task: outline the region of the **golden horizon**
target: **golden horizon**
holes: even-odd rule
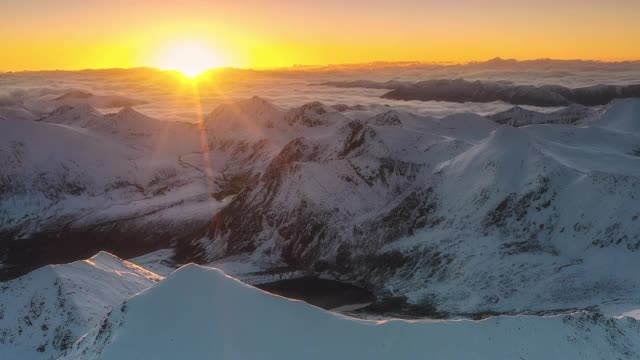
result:
[[[64,70],[149,67],[180,70],[191,75],[209,68],[226,67],[261,69],[283,68],[297,65],[314,66],[384,62],[468,63],[498,57],[521,60],[544,58],[566,60],[580,59],[613,62],[640,60],[640,48],[636,43],[640,35],[640,27],[636,26],[640,3],[636,0],[615,0],[605,3],[595,0],[556,2],[550,0],[522,3],[498,0],[450,2],[407,0],[390,4],[357,0],[345,4],[336,1],[280,0],[268,3],[256,0],[234,3],[218,0],[153,1],[128,0],[124,9],[119,2],[69,0],[69,7],[52,0],[9,0],[0,6],[0,36],[3,40],[0,59],[0,71]],[[205,56],[190,56],[177,49],[188,43],[198,43],[187,52]]]
[[[613,64],[618,63],[629,63],[640,62],[640,58],[610,58],[547,58],[543,57],[537,58],[512,58],[492,57],[490,58],[476,59],[464,61],[439,61],[417,60],[404,60],[392,61],[378,60],[358,62],[340,63],[328,63],[324,64],[318,63],[300,64],[296,64],[277,66],[246,66],[224,65],[206,68],[200,74],[211,71],[222,70],[251,70],[258,71],[281,70],[293,70],[305,68],[320,68],[343,67],[350,66],[354,67],[361,66],[377,66],[411,64],[420,65],[461,66],[477,63],[485,63],[497,59],[508,61],[526,62],[531,61],[573,61],[609,63]],[[167,72],[172,72],[181,73],[181,69],[150,65],[138,65],[134,66],[92,67],[62,68],[43,68],[27,69],[5,70],[0,69],[0,73],[43,72],[63,72],[113,70],[124,70],[149,69]]]

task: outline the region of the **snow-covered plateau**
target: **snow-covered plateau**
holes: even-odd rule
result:
[[[435,118],[392,107],[326,104],[317,101],[286,109],[258,96],[219,105],[196,123],[162,121],[131,108],[141,102],[130,98],[71,93],[35,102],[0,107],[0,280],[0,359],[169,359],[344,358],[551,359],[640,359],[640,323],[635,319],[640,303],[640,98],[620,99],[599,107],[576,105],[544,113],[518,107],[488,116],[464,113]],[[374,293],[377,300],[354,319],[263,292],[251,286],[304,275],[354,284]],[[387,316],[429,317],[420,321],[387,320]]]

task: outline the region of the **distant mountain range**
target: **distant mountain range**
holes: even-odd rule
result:
[[[502,101],[516,105],[528,105],[546,107],[567,106],[573,104],[589,106],[605,105],[615,99],[640,97],[640,85],[598,85],[572,89],[558,85],[545,85],[541,86],[525,85],[515,85],[509,82],[469,81],[461,79],[424,80],[415,83],[400,81],[381,82],[365,80],[349,81],[335,81],[322,83],[317,85],[333,86],[347,88],[363,88],[388,89],[393,90],[381,96],[384,98],[396,100],[444,101],[455,102],[485,102]]]

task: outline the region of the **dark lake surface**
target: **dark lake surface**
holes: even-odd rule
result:
[[[265,291],[292,299],[302,300],[308,303],[325,309],[343,313],[356,317],[367,318],[373,317],[413,319],[433,318],[437,319],[448,318],[450,314],[439,312],[433,304],[429,303],[411,304],[406,297],[391,296],[387,294],[376,294],[364,288],[351,284],[338,281],[313,277],[303,277],[299,278],[286,279],[260,284],[255,286]]]
[[[349,305],[360,304],[365,304],[374,302],[376,298],[373,293],[363,288],[354,285],[333,280],[324,279],[313,277],[304,277],[300,278],[288,279],[255,285],[260,289],[289,298],[301,300],[313,305],[326,309],[333,309]]]

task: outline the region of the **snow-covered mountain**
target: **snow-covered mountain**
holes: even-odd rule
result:
[[[39,122],[26,119],[9,119],[0,121],[0,230],[2,234],[0,252],[0,272],[17,274],[51,262],[62,262],[85,257],[101,249],[108,249],[129,256],[168,246],[173,239],[192,228],[202,226],[218,203],[210,197],[206,178],[198,164],[193,165],[183,157],[201,151],[200,135],[195,125],[162,122],[145,116],[127,107],[114,114],[103,114],[89,105],[59,107]]]
[[[617,100],[612,102],[607,108],[601,117],[594,117],[586,118],[583,124],[606,129],[615,133],[624,135],[625,134],[638,135],[640,132],[640,100],[636,99],[630,99],[626,100]]]
[[[220,262],[232,258],[256,264],[266,271],[276,268],[322,275],[359,283],[384,296],[392,296],[445,313],[462,315],[486,312],[518,313],[580,308],[640,297],[640,284],[631,271],[640,253],[640,211],[634,199],[640,196],[638,99],[616,100],[601,111],[573,106],[555,113],[530,117],[518,109],[497,119],[520,127],[502,126],[488,118],[468,113],[437,119],[382,106],[380,113],[365,117],[371,109],[343,111],[316,101],[293,109],[281,109],[257,97],[215,108],[200,124],[165,123],[126,108],[114,114],[104,114],[87,105],[61,108],[38,122],[24,119],[2,120],[3,193],[0,203],[5,237],[0,258],[5,272],[19,264],[41,265],[59,255],[58,261],[76,259],[100,249],[110,249],[123,256],[136,256],[163,248],[175,248],[177,262]],[[57,250],[64,243],[76,253],[62,257]]]
[[[255,96],[249,99],[243,100],[233,103],[223,104],[217,107],[209,114],[205,118],[205,127],[213,131],[225,134],[235,131],[249,132],[252,130],[266,129],[276,127],[284,114],[284,110],[280,109],[264,99]]]
[[[9,119],[18,120],[36,120],[38,117],[34,114],[23,108],[19,106],[6,106],[4,107],[0,107],[0,120],[5,120]]]
[[[572,105],[565,108],[549,113],[543,113],[527,109],[517,106],[505,111],[488,116],[491,119],[500,124],[508,125],[516,127],[538,124],[572,124],[576,122],[597,115],[597,110],[581,105]]]
[[[61,353],[70,348],[75,341],[99,324],[112,307],[118,305],[130,297],[150,287],[163,278],[153,273],[105,252],[101,252],[89,259],[62,265],[50,265],[39,269],[17,279],[0,284],[0,359],[55,359]]]
[[[292,109],[285,115],[285,119],[288,124],[294,126],[315,127],[331,125],[342,123],[350,120],[337,110],[319,102],[311,102],[298,108]]]
[[[82,128],[105,128],[112,124],[105,120],[102,113],[91,105],[87,104],[77,104],[75,105],[62,105],[42,118],[41,121],[57,124],[75,126]]]
[[[61,106],[36,121],[21,117],[18,113],[7,111],[13,118],[0,121],[0,150],[2,194],[0,198],[0,231],[3,235],[0,251],[0,272],[10,277],[51,262],[61,262],[85,257],[101,249],[107,249],[123,256],[137,256],[149,251],[170,247],[182,238],[190,238],[225,204],[224,198],[235,194],[258,177],[286,143],[302,132],[312,130],[304,125],[289,125],[285,119],[286,113],[260,97],[236,103],[224,104],[213,110],[201,124],[165,122],[144,115],[128,107],[114,113],[104,113],[85,103]],[[305,116],[313,116],[308,105],[302,109]],[[346,121],[336,110],[329,108],[332,115]]]
[[[81,103],[73,105],[65,105],[61,106],[40,119],[39,121],[85,129],[103,133],[109,133],[123,137],[156,137],[161,133],[165,133],[164,136],[172,135],[187,136],[193,136],[197,133],[195,124],[176,122],[166,122],[155,119],[138,112],[130,107],[125,107],[114,113],[103,113],[89,104]],[[131,145],[140,145],[144,140],[136,139],[137,143]],[[178,142],[182,143],[193,139],[182,139]],[[190,146],[194,147],[195,143]]]
[[[115,109],[140,105],[147,103],[141,100],[135,99],[120,95],[97,95],[86,91],[69,89],[69,91],[61,93],[60,89],[44,88],[39,89],[22,90],[16,90],[7,96],[0,99],[0,118],[36,120],[48,116],[52,112],[58,109],[82,108],[85,107],[101,109],[104,111],[112,111]]]
[[[284,110],[262,98],[256,97],[219,106],[196,124],[164,122],[127,107],[111,114],[85,103],[60,106],[36,119],[14,109],[4,111],[0,122],[0,272],[10,279],[42,265],[85,258],[103,248],[128,258],[163,249],[135,260],[166,275],[179,263],[216,264],[251,281],[274,274],[315,275],[358,284],[374,292],[381,302],[391,299],[421,310],[419,314],[453,318],[497,316],[483,321],[384,322],[380,324],[337,317],[301,303],[276,298],[239,283],[214,270],[189,265],[139,296],[125,300],[160,278],[156,275],[103,253],[94,258],[69,265],[47,267],[2,284],[1,304],[9,303],[0,319],[1,351],[50,359],[66,348],[64,359],[139,358],[151,340],[158,344],[156,358],[222,355],[232,358],[251,358],[263,349],[271,357],[320,357],[308,351],[318,339],[332,343],[331,357],[387,357],[392,353],[411,358],[427,352],[449,358],[467,358],[471,351],[495,358],[639,358],[637,320],[608,317],[639,309],[640,285],[636,272],[640,250],[640,99],[615,100],[602,109],[573,106],[546,115],[518,108],[488,117],[465,112],[441,118],[421,116],[391,107],[338,107],[316,102]],[[273,339],[260,324],[283,329],[286,335]],[[54,318],[59,291],[65,294],[66,307]],[[383,345],[374,351],[357,345],[362,341]],[[116,307],[102,323],[97,323],[111,305]],[[71,350],[68,344],[88,332]],[[308,328],[309,321],[327,325]],[[226,326],[233,317],[237,328]]]
[[[305,303],[268,294],[229,277],[217,269],[188,265],[178,270],[152,288],[126,301],[112,311],[103,321],[69,349],[61,359],[114,360],[147,358],[160,359],[194,359],[213,358],[236,359],[414,359],[418,358],[479,359],[636,359],[640,356],[640,321],[630,317],[607,317],[597,313],[582,312],[553,316],[499,316],[480,321],[460,320],[438,321],[372,321],[358,320],[330,313]]]
[[[61,105],[80,105],[84,104],[99,108],[118,108],[129,107],[146,103],[145,101],[118,95],[97,95],[86,91],[74,90],[52,98],[48,97],[39,100],[43,101],[47,101],[52,104]]]
[[[214,218],[200,236],[178,249],[178,258],[206,263],[242,254],[266,261],[362,283],[383,293],[407,297],[408,301],[438,308],[441,312],[463,314],[490,311],[515,313],[594,306],[619,299],[639,298],[640,286],[631,269],[639,259],[640,209],[634,200],[640,196],[640,160],[638,156],[637,99],[616,101],[588,125],[534,125],[523,128],[503,127],[481,116],[466,113],[436,120],[386,112],[369,121],[337,122],[331,129],[291,140],[273,159],[257,181],[241,190]]]

